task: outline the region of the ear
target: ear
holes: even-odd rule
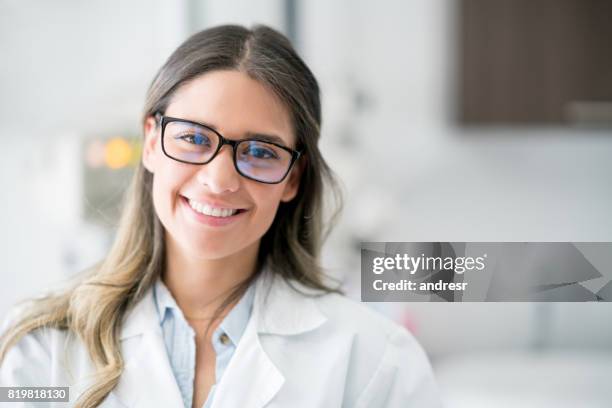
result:
[[[288,176],[288,180],[285,186],[281,200],[283,202],[288,202],[294,199],[297,194],[300,185],[300,181],[306,165],[306,155],[301,156],[293,166]]]
[[[154,173],[155,171],[155,165],[157,157],[157,151],[156,146],[159,139],[159,129],[156,121],[153,116],[149,116],[145,121],[143,128],[144,134],[144,140],[142,154],[142,161],[144,166],[149,172]]]

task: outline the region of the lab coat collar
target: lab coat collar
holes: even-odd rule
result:
[[[311,297],[306,297],[293,288],[310,295],[317,293],[297,283],[290,284],[283,279],[276,276],[265,266],[255,282],[255,295],[252,314],[244,333],[230,362],[216,388],[213,408],[236,406],[263,407],[277,394],[286,379],[262,347],[260,335],[294,335],[315,329],[327,321]],[[120,335],[122,351],[125,361],[124,369],[118,385],[111,393],[127,407],[182,406],[183,401],[168,358],[156,310],[151,288],[126,316]]]
[[[306,287],[294,281],[287,281],[265,267],[256,282],[257,289],[255,295],[254,316],[257,320],[257,332],[263,334],[294,335],[315,329],[325,322],[326,318],[319,310],[312,297],[322,293]]]
[[[315,329],[325,322],[326,318],[318,309],[312,297],[322,293],[293,281],[288,282],[272,272],[265,266],[254,283],[256,287],[253,308],[253,317],[257,320],[256,329],[258,333],[285,335],[293,335]],[[147,331],[161,331],[159,323],[156,319],[157,313],[153,296],[153,287],[146,291],[144,296],[127,315],[121,328],[120,340],[125,340],[130,337],[142,334]]]

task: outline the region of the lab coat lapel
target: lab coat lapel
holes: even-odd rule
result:
[[[251,318],[240,341],[238,346],[215,391],[212,408],[242,407],[257,408],[264,407],[278,392],[286,379],[273,363],[263,349],[257,335],[255,321]]]
[[[267,405],[280,390],[285,381],[285,376],[275,365],[262,346],[262,335],[293,335],[314,329],[324,323],[326,319],[311,300],[302,296],[289,287],[283,280],[274,276],[265,269],[255,283],[256,289],[251,317],[235,352],[215,392],[212,408],[242,407],[261,408]]]
[[[178,385],[174,377],[167,353],[152,294],[152,289],[149,289],[143,298],[126,317],[120,336],[125,365],[119,383],[111,393],[113,396],[108,399],[116,398],[122,404],[129,408],[172,407],[179,407],[184,405]]]

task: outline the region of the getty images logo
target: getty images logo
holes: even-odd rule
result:
[[[487,256],[486,252],[483,256],[477,257],[436,257],[421,255],[416,257],[405,254],[396,254],[395,257],[377,257],[373,259],[373,265],[372,272],[375,274],[381,274],[386,271],[397,270],[402,270],[407,271],[412,275],[420,271],[440,271],[444,270],[449,271],[451,270],[458,274],[462,274],[467,271],[474,271],[472,270],[482,271],[485,267],[485,261]]]

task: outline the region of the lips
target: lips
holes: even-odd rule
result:
[[[223,203],[218,201],[203,199],[192,198],[185,196],[180,195],[188,202],[193,201],[201,205],[223,210],[235,210],[238,212],[243,212],[247,210],[235,205]]]
[[[244,209],[237,210],[231,215],[230,209],[223,213],[216,215],[210,215],[201,211],[202,209],[195,208],[189,203],[189,199],[183,196],[179,196],[182,208],[186,211],[189,219],[210,227],[223,227],[231,225],[238,222],[245,217],[244,213],[248,212],[248,210]],[[205,209],[206,213],[209,209]]]

